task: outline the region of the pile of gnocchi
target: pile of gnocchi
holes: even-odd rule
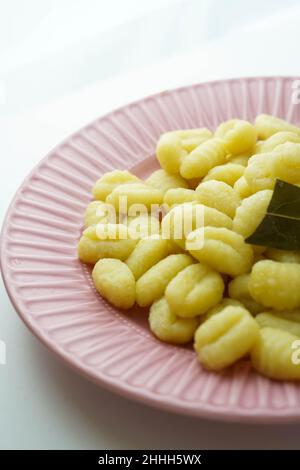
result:
[[[196,354],[203,367],[217,372],[244,358],[249,358],[254,369],[268,377],[280,380],[300,380],[300,362],[295,355],[300,346],[300,252],[251,245],[245,241],[258,227],[266,213],[277,178],[290,183],[300,185],[300,128],[273,116],[263,114],[258,116],[253,124],[244,120],[234,119],[223,123],[213,132],[205,128],[169,131],[160,137],[157,144],[156,156],[161,168],[153,173],[144,181],[128,171],[116,170],[105,174],[96,181],[92,191],[94,199],[87,207],[84,218],[84,229],[78,244],[78,254],[81,261],[93,265],[92,277],[95,287],[102,297],[117,308],[127,310],[136,305],[148,308],[150,330],[160,340],[171,344],[182,345],[193,341]],[[179,231],[178,227],[188,213],[190,223],[188,229]],[[199,210],[203,217],[196,217]]]

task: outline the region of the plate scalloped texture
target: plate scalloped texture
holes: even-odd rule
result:
[[[262,377],[252,371],[247,361],[241,362],[231,369],[219,374],[210,373],[201,369],[192,350],[163,344],[152,337],[147,328],[144,314],[136,312],[131,316],[126,316],[109,306],[97,293],[92,284],[89,270],[77,260],[76,245],[81,231],[83,212],[91,197],[90,190],[96,178],[104,172],[117,168],[131,168],[142,176],[156,167],[154,156],[156,140],[161,133],[171,129],[204,126],[215,128],[219,122],[234,117],[252,119],[262,111],[285,118],[295,123],[300,123],[300,107],[291,103],[292,82],[296,77],[263,77],[227,80],[194,85],[157,94],[116,110],[88,125],[67,139],[47,155],[25,180],[12,201],[3,226],[1,242],[1,265],[3,278],[12,303],[25,323],[37,337],[68,364],[97,383],[123,395],[154,406],[196,416],[239,421],[291,421],[300,419],[300,385],[293,383],[278,383]]]

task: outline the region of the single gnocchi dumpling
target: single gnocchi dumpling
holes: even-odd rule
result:
[[[132,211],[133,210],[132,206],[137,205],[141,205],[145,207],[150,210],[152,205],[161,205],[163,201],[163,191],[150,187],[143,183],[133,183],[131,184],[124,184],[117,187],[106,197],[106,202],[114,206],[117,212],[130,214],[130,207]]]
[[[89,203],[85,211],[84,218],[84,224],[85,228],[89,227],[89,226],[98,224],[99,223],[118,223],[117,218],[115,212],[110,210],[104,202],[96,200]]]
[[[255,318],[260,328],[268,327],[275,328],[286,331],[300,338],[300,323],[295,321],[290,320],[280,316],[279,314],[275,315],[270,312],[265,312],[258,314]]]
[[[164,296],[162,298],[154,302],[150,309],[149,320],[150,329],[154,335],[162,341],[173,344],[185,344],[190,342],[193,338],[195,332],[199,324],[199,319],[195,317],[193,318],[181,318],[177,317],[170,307]]]
[[[200,325],[195,334],[195,341],[194,346],[200,362],[206,368],[212,370],[220,370],[234,363],[249,353],[259,339],[259,328],[256,322],[246,309],[238,306],[229,306],[224,308],[221,312],[211,316],[210,318]]]
[[[274,151],[272,160],[273,172],[276,178],[283,180],[292,184],[300,183],[300,144],[287,142],[287,143],[279,145]]]
[[[207,226],[225,227],[230,228],[232,227],[232,219],[225,214],[213,208],[201,204],[185,203],[171,209],[167,215],[162,219],[162,233],[165,238],[173,240],[182,248],[185,249],[185,241],[189,233],[200,227]]]
[[[233,230],[241,235],[246,238],[253,234],[263,219],[265,215],[273,194],[273,190],[264,190],[256,193],[244,199],[239,207],[237,208],[235,216],[233,220]]]
[[[249,284],[249,289],[252,296],[256,301],[266,307],[270,307],[276,309],[276,310],[293,309],[300,307],[300,265],[293,263],[282,263],[270,260],[263,260],[254,264],[251,272]]]
[[[170,282],[167,287],[165,293],[165,297],[173,312],[178,316],[184,318],[189,318],[202,315],[209,309],[221,301],[225,286],[221,275],[207,266],[199,263],[188,266],[177,274]]]
[[[281,119],[274,116],[269,115],[265,114],[260,114],[262,115],[257,116],[255,120],[255,126],[257,133],[258,139],[264,140],[279,132],[285,131],[286,132],[292,132],[300,136],[300,128]]]
[[[169,241],[157,235],[155,235],[148,237],[144,238],[139,241],[131,253],[126,261],[127,266],[132,270],[135,279],[139,279],[142,275],[158,262],[166,257],[170,252],[170,248]]]
[[[217,166],[211,169],[203,179],[203,182],[212,180],[221,181],[229,185],[229,186],[233,186],[236,181],[242,176],[245,170],[244,166],[239,164],[230,162],[225,164]]]
[[[224,228],[215,227],[207,226],[209,227],[200,228],[190,233],[187,238],[186,243],[186,249],[199,261],[210,266],[217,271],[234,276],[246,273],[250,271],[253,261],[253,251],[250,245],[246,244],[242,236],[231,230]]]
[[[252,193],[263,190],[268,189],[273,189],[275,185],[276,178],[273,167],[273,153],[264,153],[262,154],[253,155],[249,160],[248,166],[246,168],[244,173],[244,177]]]
[[[286,331],[281,330],[277,328],[266,327],[261,329],[259,339],[254,345],[251,352],[251,362],[253,367],[261,374],[273,379],[286,380],[300,380],[299,353],[299,338],[296,336]]]
[[[103,231],[103,239],[99,238],[97,234],[97,226],[91,226],[84,230],[83,234],[78,243],[78,255],[81,261],[90,264],[94,264],[99,260],[103,258],[116,258],[122,260],[127,259],[138,241],[130,238],[127,227],[123,225],[121,230],[118,231],[120,224],[115,224],[116,226],[114,231],[115,235],[115,238],[110,238],[104,235],[109,235],[109,225],[115,225],[113,224],[104,224]],[[120,238],[120,233],[121,231],[124,237]]]
[[[199,202],[205,205],[216,209],[219,211],[224,213],[230,217],[233,218],[238,207],[241,201],[238,194],[237,194],[232,187],[221,181],[211,180],[199,184],[196,190],[197,196]]]
[[[228,287],[228,293],[230,298],[240,301],[245,306],[247,310],[251,312],[251,314],[255,315],[265,310],[265,307],[255,301],[251,295],[249,289],[250,274],[244,274],[234,278],[234,279],[229,282]]]
[[[176,175],[168,173],[165,170],[161,169],[152,173],[145,181],[148,185],[160,190],[161,190],[165,193],[167,191],[171,189],[178,188],[183,188],[188,189],[188,184],[180,175]]]
[[[125,309],[131,308],[135,302],[135,280],[131,271],[125,263],[117,259],[108,258],[100,260],[96,263],[92,272],[92,276],[94,284],[98,292],[113,305],[120,308]]]
[[[101,178],[97,180],[93,187],[92,192],[95,199],[105,201],[107,196],[118,186],[122,184],[135,183],[141,182],[141,180],[136,176],[127,171],[116,170],[109,172],[105,173]]]
[[[227,153],[225,148],[221,140],[213,138],[206,141],[200,145],[187,155],[182,161],[180,168],[180,173],[182,177],[188,179],[198,177],[203,177],[214,167],[221,164],[225,163]]]
[[[158,141],[156,149],[156,155],[162,169],[171,174],[179,174],[180,170],[181,163],[186,156],[187,152],[182,146],[181,140],[179,136],[172,132],[167,132],[169,133],[162,134]]]
[[[227,150],[229,154],[235,155],[243,153],[253,148],[256,142],[257,136],[255,127],[247,121],[235,119],[230,120],[220,124],[215,133],[215,136],[222,139]]]
[[[151,305],[156,300],[163,296],[167,285],[176,274],[187,266],[193,263],[193,258],[185,254],[172,254],[163,259],[153,266],[139,278],[136,284],[136,301],[139,306],[144,307]]]
[[[269,139],[259,141],[256,145],[254,151],[255,154],[268,152],[272,152],[274,150],[280,145],[289,142],[300,143],[300,133],[298,136],[296,133],[288,131],[282,131],[275,134],[274,134],[268,138]]]

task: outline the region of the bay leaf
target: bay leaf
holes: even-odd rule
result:
[[[300,188],[297,186],[278,179],[277,178],[272,198],[267,209],[266,215],[253,234],[248,237],[245,241],[250,244],[258,245],[285,250],[300,250]]]

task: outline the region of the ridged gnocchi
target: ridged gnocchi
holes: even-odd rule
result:
[[[277,328],[265,327],[260,330],[259,339],[251,350],[251,362],[253,367],[262,374],[273,379],[286,380],[300,380],[300,371],[299,362],[296,361],[299,355],[293,346],[298,344],[299,338],[296,336],[288,332]]]
[[[241,235],[245,238],[249,237],[256,229],[261,222],[266,212],[272,196],[273,192],[270,190],[262,190],[244,199],[243,200],[240,205],[237,209],[233,221],[233,230]]]
[[[230,155],[235,155],[241,154],[253,148],[256,142],[257,135],[255,127],[247,121],[235,119],[232,119],[219,125],[215,133],[215,136],[222,139],[225,147]]]
[[[274,134],[285,131],[286,132],[292,132],[296,134],[296,135],[300,135],[300,129],[296,126],[289,123],[277,117],[265,114],[260,114],[262,115],[257,116],[255,120],[255,126],[257,133],[258,139],[265,140],[272,136]]]
[[[220,370],[232,364],[249,353],[259,339],[259,327],[247,310],[242,307],[236,306],[227,306],[219,313],[213,315],[200,325],[195,334],[195,341],[194,346],[199,359],[202,365],[206,368],[212,370]]]
[[[196,330],[199,324],[199,320],[197,317],[189,318],[183,318],[177,317],[175,313],[171,309],[164,296],[153,303],[150,309],[149,320],[150,329],[156,337],[165,342],[175,344],[185,344],[190,342],[193,338]]]
[[[204,177],[214,166],[219,165],[225,163],[227,153],[223,143],[220,139],[213,138],[206,141],[197,147],[184,158],[180,166],[180,173],[182,177],[188,179],[196,177]]]
[[[189,318],[202,315],[209,309],[221,301],[225,286],[221,275],[207,266],[197,263],[186,267],[177,274],[170,282],[167,286],[165,293],[165,297],[173,312],[178,316],[184,318]]]
[[[240,203],[240,199],[238,194],[234,190],[231,186],[221,181],[211,180],[199,184],[196,190],[198,201],[203,204],[207,206],[215,208],[219,211],[224,213],[230,217],[233,218],[238,207]]]
[[[213,227],[209,226],[203,228],[197,229],[189,234],[186,241],[186,248],[197,260],[210,266],[219,272],[233,276],[237,276],[249,272],[253,262],[253,251],[250,245],[246,244],[242,236],[231,230],[225,228]],[[197,247],[198,243],[201,247]]]
[[[253,266],[250,277],[249,285],[249,289],[252,296],[257,302],[267,307],[270,307],[279,310],[300,308],[300,265],[293,263],[282,263],[270,260],[263,260],[258,262]]]

